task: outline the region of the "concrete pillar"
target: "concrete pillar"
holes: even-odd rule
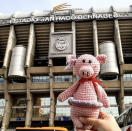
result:
[[[32,66],[33,65],[33,61],[35,53],[35,45],[36,41],[34,28],[34,24],[31,24],[30,26],[30,30],[28,42],[28,46],[26,60],[25,66],[28,67]]]
[[[54,126],[55,112],[55,97],[53,89],[53,84],[54,82],[52,68],[53,64],[52,59],[49,59],[49,63],[50,71],[49,75],[50,77],[50,111],[49,122],[49,126],[53,127]]]
[[[25,125],[26,127],[30,127],[31,125],[32,119],[33,109],[33,105],[32,94],[31,93],[27,93],[27,94],[29,98],[27,101],[27,109],[26,116]]]
[[[122,65],[120,65],[120,87],[119,100],[118,98],[119,102],[119,114],[122,114],[120,113],[124,112],[125,108],[124,97],[124,86],[123,73]]]
[[[25,125],[26,127],[30,127],[31,125],[32,120],[33,108],[33,99],[32,95],[30,91],[31,83],[30,73],[28,73],[28,67],[32,66],[33,65],[33,61],[35,50],[35,43],[36,41],[34,28],[34,24],[31,24],[30,27],[29,37],[28,42],[28,46],[26,60],[25,66],[27,67],[27,109],[26,116]]]
[[[119,78],[120,76],[120,90],[119,97],[118,102],[119,100],[118,104],[119,102],[119,111],[120,115],[125,109],[124,98],[124,87],[123,72],[122,66],[124,63],[124,61],[122,48],[121,39],[119,26],[118,19],[115,19],[114,22],[114,38],[117,48],[119,62],[120,74]]]
[[[4,93],[6,102],[5,106],[3,119],[2,124],[1,131],[6,131],[9,125],[10,120],[11,116],[12,106],[12,100],[11,96],[8,92],[7,85],[7,80],[5,80],[5,85],[4,89],[5,87],[5,92]]]
[[[98,56],[99,52],[98,43],[98,39],[97,26],[97,21],[95,20],[93,20],[93,37],[94,51],[94,55],[97,56]]]
[[[122,107],[122,102],[121,101],[123,100],[120,100],[125,98],[121,98],[121,92],[118,92],[117,97],[116,95],[116,99],[118,110],[119,114],[121,114],[123,112]],[[125,108],[125,107],[124,106],[124,108]]]
[[[16,44],[16,38],[15,34],[14,25],[11,25],[10,28],[8,40],[6,50],[3,64],[3,68],[7,68],[8,67],[10,62],[11,54],[13,48]]]
[[[48,65],[49,66],[49,70],[50,82],[50,111],[49,122],[49,126],[53,127],[54,126],[55,112],[55,97],[53,89],[54,80],[53,77],[53,73],[52,69],[53,63],[52,59],[50,57]],[[54,24],[55,23],[51,22],[50,33],[53,33],[54,31]]]
[[[72,21],[72,25],[73,39],[73,49],[74,47],[73,51],[73,55],[77,56],[76,55],[76,25],[75,21]],[[73,83],[77,82],[76,81],[76,75],[73,71]]]
[[[31,80],[30,77],[27,78],[27,111],[26,111],[26,120],[25,120],[25,125],[26,127],[30,127],[31,126],[31,122],[32,122],[32,114],[33,114],[33,98],[32,98],[32,95],[30,91],[30,87],[31,87]],[[28,75],[29,76],[29,75]]]
[[[76,25],[75,21],[72,21],[72,26],[73,38],[73,55],[76,55]]]
[[[119,26],[118,19],[115,19],[114,22],[114,38],[117,48],[118,55],[119,63],[120,64],[124,64],[124,61],[122,48],[121,39]]]

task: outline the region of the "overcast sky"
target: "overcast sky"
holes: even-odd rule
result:
[[[92,7],[97,8],[107,8],[111,6],[112,5],[118,8],[124,7],[129,7],[129,5],[132,5],[132,0],[0,0],[0,13],[9,14],[11,14],[18,11],[21,12],[31,12],[37,10],[39,10],[40,11],[49,9],[48,10],[53,8],[53,6],[63,3],[65,3],[65,2],[71,5],[71,8],[83,8],[88,9]]]

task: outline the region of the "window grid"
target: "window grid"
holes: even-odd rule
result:
[[[45,108],[40,108],[41,111],[40,114],[42,116],[48,115],[47,116],[50,114],[50,107],[43,107]],[[50,98],[41,98],[41,106],[50,106]]]
[[[0,117],[3,117],[4,115],[4,111],[5,103],[5,99],[0,99]]]
[[[4,78],[0,77],[0,84],[4,84]]]
[[[56,117],[70,117],[70,106],[68,107],[61,107],[63,108],[60,107],[56,108]],[[61,102],[57,100],[57,104],[55,105],[69,105],[68,102],[68,100],[67,100],[63,102]]]
[[[132,81],[132,74],[124,74],[123,77],[124,80],[127,81]]]
[[[115,117],[119,116],[118,108],[117,105],[116,98],[113,96],[108,96],[110,102],[110,106],[111,107],[107,108],[102,107],[101,109],[102,111],[107,113],[110,114],[111,114]]]
[[[132,104],[132,96],[125,96],[124,99],[125,104]]]
[[[32,76],[32,82],[35,83],[46,83],[50,82],[50,80],[49,76]]]
[[[57,82],[72,82],[72,75],[58,75],[54,76],[54,81]]]

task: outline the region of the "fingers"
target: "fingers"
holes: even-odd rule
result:
[[[99,114],[99,118],[102,119],[106,120],[110,119],[114,119],[114,117],[110,114],[108,114],[104,112],[100,112]]]
[[[109,115],[107,113],[103,112],[99,112],[99,118],[101,119],[105,119],[109,117]]]
[[[81,117],[80,120],[82,123],[87,124],[93,125],[93,126],[97,124],[98,123],[98,119],[92,118],[87,118]]]
[[[85,124],[89,124],[94,126],[95,125],[100,122],[102,121],[98,119],[92,118],[80,117],[80,121]],[[108,113],[100,112],[99,114],[99,118],[101,119],[105,119],[105,120],[110,118],[110,115],[106,114]]]

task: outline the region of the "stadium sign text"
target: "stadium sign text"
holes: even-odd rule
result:
[[[9,19],[0,19],[0,25],[18,24],[27,23],[42,23],[54,21],[54,22],[65,21],[73,21],[71,20],[79,21],[83,20],[98,19],[110,19],[117,18],[121,19],[121,18],[125,19],[123,18],[127,18],[131,17],[132,19],[132,13],[114,13],[116,14],[112,13],[91,13],[93,14],[88,14],[74,15],[76,14],[70,15],[64,15],[58,16],[54,15],[48,16],[33,16],[29,17],[17,18],[13,18],[13,17]]]

